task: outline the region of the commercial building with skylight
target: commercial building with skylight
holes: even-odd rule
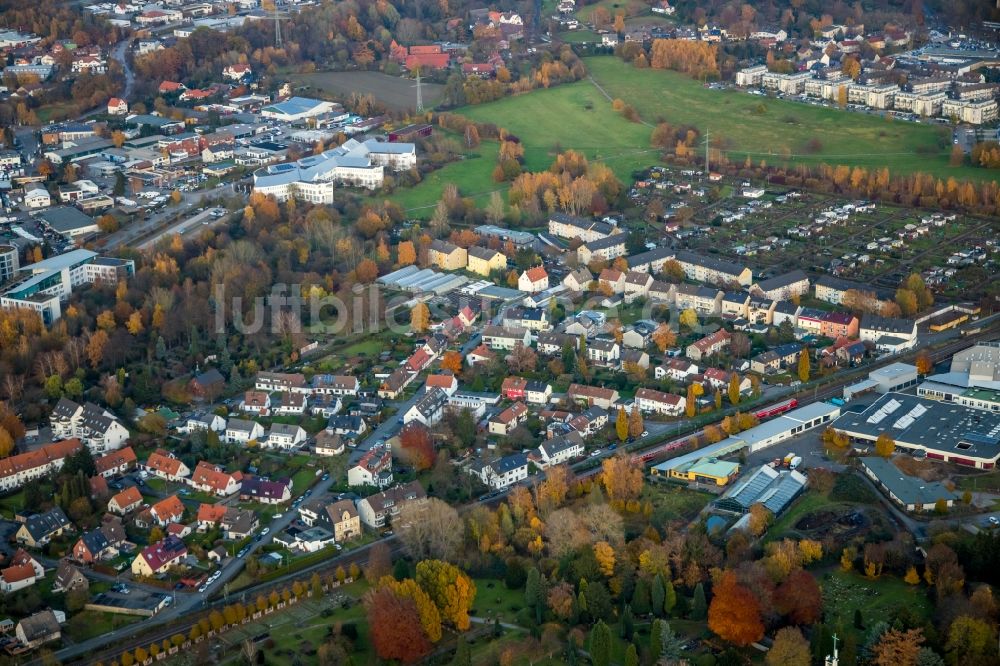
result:
[[[832,423],[832,427],[849,435],[853,440],[873,443],[885,432],[895,441],[897,449],[909,452],[924,451],[927,458],[985,469],[994,469],[1000,456],[1000,414],[950,402],[943,402],[901,393],[888,393],[861,412],[846,412]]]

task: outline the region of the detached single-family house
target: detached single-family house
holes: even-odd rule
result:
[[[263,426],[253,421],[238,418],[234,418],[229,420],[226,428],[225,437],[227,443],[233,443],[246,444],[252,441],[260,442],[263,438],[265,434]]]
[[[164,572],[177,565],[187,556],[187,549],[183,541],[174,536],[168,536],[161,541],[148,546],[142,550],[132,563],[131,570],[134,576],[151,577]]]
[[[538,446],[536,462],[542,467],[557,465],[564,463],[583,454],[584,450],[583,436],[580,432],[572,431],[565,435],[551,438],[544,441]]]
[[[124,515],[142,506],[144,500],[137,487],[131,486],[111,497],[107,507],[109,512],[120,515]]]
[[[180,499],[175,495],[171,495],[153,505],[150,510],[152,520],[159,526],[164,527],[171,523],[182,521],[184,512],[184,506]]]
[[[641,412],[654,413],[669,416],[677,416],[683,413],[685,408],[685,399],[680,396],[643,387],[637,390],[635,394],[635,405]]]
[[[545,290],[549,288],[549,277],[543,266],[538,266],[525,271],[519,276],[518,283],[518,290],[529,293],[537,293]]]
[[[307,438],[307,434],[305,430],[299,426],[295,425],[275,423],[271,427],[266,440],[260,441],[261,445],[266,447],[287,450],[294,448],[305,442]]]
[[[489,420],[489,430],[490,434],[505,436],[509,435],[513,430],[527,419],[528,413],[527,406],[521,402],[516,403]]]
[[[162,449],[158,449],[150,455],[143,467],[145,471],[152,475],[165,480],[175,482],[184,480],[189,475],[191,470],[181,461],[172,454]]]
[[[193,473],[189,482],[192,487],[198,490],[218,496],[225,497],[232,495],[239,491],[243,478],[242,472],[226,472],[222,466],[214,465],[206,461],[199,461]]]
[[[474,462],[468,467],[468,472],[479,479],[486,485],[498,490],[504,489],[528,477],[528,457],[522,453],[516,453],[495,460]]]

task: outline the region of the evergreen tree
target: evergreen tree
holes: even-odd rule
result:
[[[533,608],[537,605],[540,593],[541,585],[541,577],[538,569],[533,566],[528,570],[526,580],[524,601],[526,606]]]
[[[164,340],[162,336],[158,336],[155,345],[155,354],[157,359],[162,361],[166,358],[167,352],[166,345]]]
[[[621,614],[620,633],[620,637],[627,640],[634,634],[634,618],[631,607],[627,604],[626,604]]]
[[[658,660],[659,656],[662,652],[663,648],[663,633],[666,623],[662,620],[658,619],[653,621],[650,630],[650,654],[654,660]]]
[[[562,354],[562,362],[566,373],[572,374],[575,368],[576,353],[572,344],[567,344],[563,347]]]
[[[692,603],[691,618],[695,620],[704,620],[707,616],[707,603],[703,584],[699,582],[696,586],[694,592],[694,597]]]
[[[673,631],[672,627],[664,620],[658,620],[663,625],[660,636],[661,646],[659,657],[665,659],[670,663],[675,662],[680,659],[683,649],[683,639]]]
[[[401,581],[409,578],[411,574],[408,562],[402,558],[398,558],[394,564],[393,569],[393,576],[396,580]]]
[[[831,652],[832,646],[832,640],[829,628],[824,623],[820,623],[813,628],[811,646],[814,661],[818,663],[822,663],[827,655]]]
[[[651,598],[649,585],[645,578],[639,577],[636,581],[631,604],[635,613],[640,616],[647,615],[654,606],[651,606]]]
[[[661,574],[658,574],[654,577],[651,592],[652,613],[658,617],[662,617],[664,611],[665,593],[664,581]]]
[[[629,644],[625,654],[624,661],[624,666],[639,666],[639,659],[636,648],[635,644]]]
[[[610,666],[612,636],[611,631],[607,624],[601,619],[592,629],[590,637],[590,655],[593,666]]]
[[[670,616],[674,609],[677,603],[677,595],[674,587],[671,581],[665,580],[664,587],[665,591],[663,609],[664,615]]]

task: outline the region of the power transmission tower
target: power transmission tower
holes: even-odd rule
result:
[[[422,91],[421,76],[419,66],[416,71],[416,88],[417,92],[416,109],[416,113],[422,113],[424,110],[422,95]]]
[[[710,133],[706,132],[705,137],[705,170],[706,176],[710,171],[710,147],[709,134]]]

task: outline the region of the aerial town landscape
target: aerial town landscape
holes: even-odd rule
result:
[[[7,0],[0,4],[0,655],[0,664],[324,664],[688,666],[984,666],[1000,664],[1000,369],[1000,3],[986,0],[439,0],[435,3],[382,0]]]

